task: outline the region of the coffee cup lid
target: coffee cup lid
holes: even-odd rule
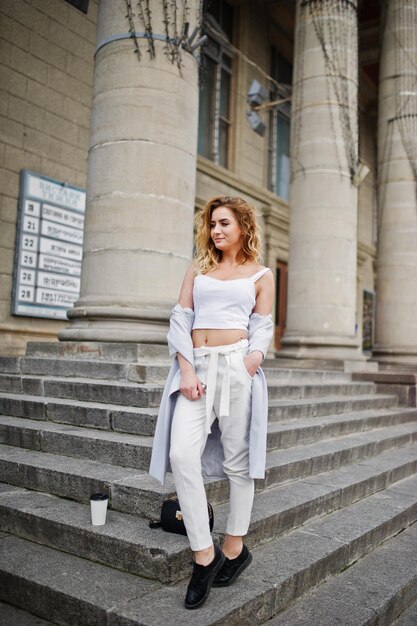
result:
[[[100,501],[107,500],[109,496],[107,494],[103,493],[95,493],[90,496],[90,500],[96,501]]]

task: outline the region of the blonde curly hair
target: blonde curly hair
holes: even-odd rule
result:
[[[255,210],[243,198],[217,195],[209,199],[203,208],[196,213],[195,261],[196,269],[203,274],[215,269],[218,265],[222,254],[215,246],[211,236],[211,229],[210,224],[213,211],[220,207],[226,207],[232,211],[240,227],[244,234],[242,240],[242,247],[238,254],[236,259],[239,264],[243,264],[249,261],[260,263],[261,259],[261,232],[256,220]]]

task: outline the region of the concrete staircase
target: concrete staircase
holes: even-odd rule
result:
[[[169,365],[164,346],[101,344],[29,344],[26,357],[0,358],[0,599],[54,623],[81,626],[187,625],[274,624],[285,626],[389,625],[399,618],[401,626],[415,625],[417,590],[417,424],[417,409],[398,406],[398,396],[378,393],[373,382],[353,381],[351,376],[338,370],[282,368],[277,360],[265,362],[270,395],[267,471],[266,480],[258,482],[248,543],[254,554],[254,563],[231,588],[213,590],[208,602],[198,611],[185,611],[182,602],[191,567],[187,539],[149,528],[147,519],[158,517],[162,501],[175,491],[170,476],[164,488],[147,475],[158,404]],[[220,540],[226,524],[228,490],[226,480],[208,481],[206,490],[215,510],[215,539]],[[106,526],[91,527],[88,496],[95,491],[107,491],[111,498]]]

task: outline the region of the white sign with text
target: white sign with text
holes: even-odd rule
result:
[[[44,176],[36,174],[28,170],[21,170],[21,182],[13,291],[13,314],[26,316],[59,319],[67,319],[66,311],[71,308],[79,297],[86,194],[84,190]]]

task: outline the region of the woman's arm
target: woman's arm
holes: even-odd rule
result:
[[[200,380],[196,375],[193,365],[179,353],[176,354],[181,372],[180,393],[190,400],[195,400],[204,395],[204,389]],[[179,303],[183,308],[189,308],[193,309],[193,287],[195,275],[195,267],[192,263],[187,270],[180,290]]]
[[[189,308],[193,309],[193,291],[194,279],[196,274],[194,264],[191,264],[187,270],[180,290],[179,300],[179,304],[184,308]]]
[[[263,315],[267,315],[271,313],[274,301],[275,289],[273,273],[271,271],[265,273],[256,283],[257,287],[258,287],[255,306],[253,312]]]
[[[262,315],[268,315],[271,313],[274,300],[275,290],[273,272],[266,272],[259,280],[257,283],[257,290],[256,303],[253,312]],[[250,375],[254,376],[257,370],[261,364],[265,356],[260,350],[255,350],[244,357],[244,363]]]

